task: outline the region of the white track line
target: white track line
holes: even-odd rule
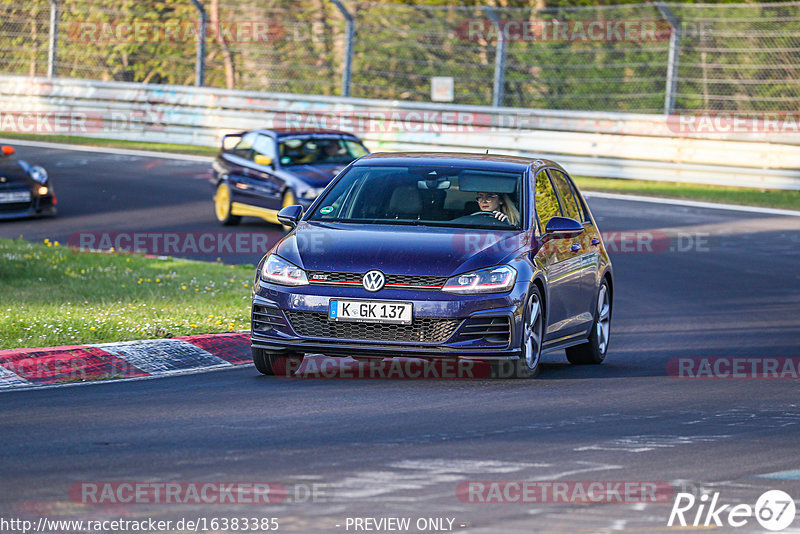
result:
[[[640,202],[732,211],[800,217],[800,211],[760,207],[686,200],[623,194],[596,192],[586,191],[583,196],[636,202]],[[165,152],[89,146],[25,140],[7,139],[0,138],[0,142],[5,144],[87,152],[117,154],[166,159],[171,159],[202,162],[212,162],[214,158],[210,156],[204,156],[181,154]]]
[[[0,143],[14,145],[87,152],[137,156],[153,158],[183,160],[201,162],[211,162],[214,158],[210,156],[205,156],[182,154],[156,151],[128,149],[108,147],[102,147],[46,142],[0,138]]]
[[[601,198],[627,201],[691,207],[755,213],[800,217],[800,211],[752,206],[697,201],[656,197],[587,191],[583,193],[586,198]]]

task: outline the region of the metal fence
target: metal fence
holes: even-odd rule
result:
[[[8,74],[215,87],[259,91],[348,96],[422,102],[432,100],[432,80],[443,77],[443,98],[449,98],[448,81],[452,81],[453,104],[572,110],[599,110],[649,113],[691,111],[797,112],[800,108],[800,2],[729,4],[652,3],[594,7],[541,9],[435,6],[337,0],[39,0],[0,0],[0,74]]]

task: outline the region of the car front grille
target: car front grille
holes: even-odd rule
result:
[[[394,289],[435,290],[440,290],[448,278],[445,277],[385,274],[385,288]],[[364,273],[333,272],[317,271],[308,271],[308,277],[310,285],[330,285],[361,286]]]
[[[262,332],[270,331],[273,327],[281,327],[286,326],[286,320],[281,310],[273,306],[268,306],[254,305],[252,311],[252,327],[253,331]]]
[[[461,322],[456,319],[415,318],[411,325],[373,323],[339,322],[329,321],[326,313],[306,312],[285,312],[292,327],[301,337],[396,342],[443,343],[451,336]]]
[[[27,210],[32,207],[32,202],[17,202],[13,203],[0,203],[0,212],[14,212],[18,211]]]
[[[510,342],[511,332],[510,318],[506,316],[501,317],[474,317],[467,320],[459,333],[459,341],[463,341],[482,340],[489,343],[506,345]]]

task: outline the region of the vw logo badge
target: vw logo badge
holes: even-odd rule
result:
[[[365,289],[372,292],[378,291],[384,287],[385,281],[384,275],[381,271],[377,270],[372,270],[363,275],[362,283]]]

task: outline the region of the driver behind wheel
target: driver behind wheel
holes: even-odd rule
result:
[[[514,226],[518,225],[520,220],[520,215],[507,194],[490,193],[484,192],[479,192],[475,198],[482,212],[489,212],[497,219],[503,222],[506,222]]]

